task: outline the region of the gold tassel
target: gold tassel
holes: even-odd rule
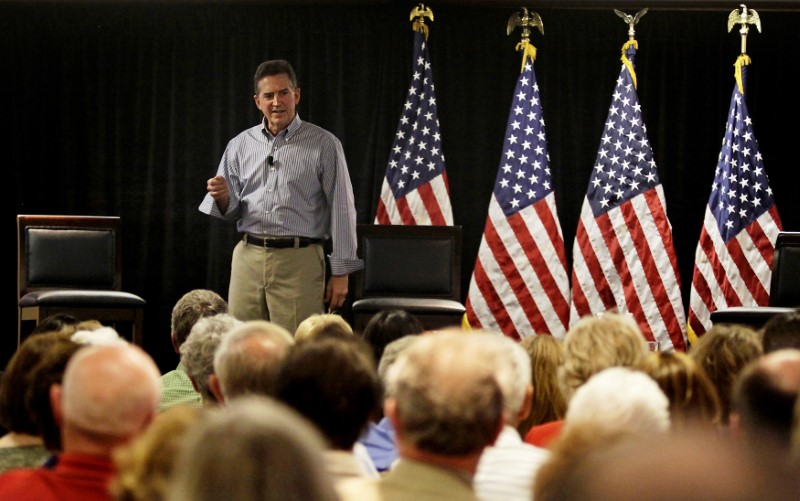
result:
[[[637,78],[632,64],[630,60],[626,56],[626,50],[632,46],[638,50],[638,42],[635,40],[630,40],[624,44],[621,51],[622,55],[621,59],[623,63],[627,68],[632,77],[634,88],[637,88]]]
[[[750,65],[751,61],[748,55],[742,53],[737,59],[734,65],[735,69],[735,79],[739,90],[741,94],[744,94],[744,90],[742,76],[742,66]]]
[[[532,65],[535,60],[536,56],[536,48],[525,39],[517,44],[516,49],[518,51],[522,50],[523,52],[522,63],[520,72],[524,71],[526,59],[530,58]]]

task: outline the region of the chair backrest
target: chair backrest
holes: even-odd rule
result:
[[[770,306],[800,307],[800,232],[782,232],[777,235],[773,260],[770,290]]]
[[[121,260],[120,217],[114,216],[17,215],[18,237],[18,298],[35,290],[67,289],[121,290]]]
[[[446,299],[461,302],[461,248],[462,230],[460,226],[377,225],[361,224],[357,228],[359,256],[364,260],[365,265],[354,284],[354,294],[356,299],[372,297],[412,297]]]

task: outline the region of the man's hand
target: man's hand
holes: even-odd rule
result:
[[[339,276],[331,276],[327,284],[325,295],[324,299],[325,303],[329,304],[328,309],[329,312],[334,310],[342,306],[346,299],[348,291],[348,275],[343,275]]]
[[[216,202],[222,213],[226,212],[229,201],[229,196],[227,184],[225,180],[222,176],[217,176],[209,179],[207,182],[207,190],[208,192]]]

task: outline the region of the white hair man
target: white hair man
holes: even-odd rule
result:
[[[229,314],[219,314],[202,318],[194,324],[187,339],[180,347],[181,362],[196,391],[201,395],[204,406],[212,406],[218,404],[217,398],[210,389],[209,378],[214,372],[214,359],[215,353],[225,335],[243,323]]]
[[[62,383],[51,386],[51,400],[54,416],[60,427],[63,448],[54,468],[17,469],[0,475],[0,497],[6,501],[35,499],[40,500],[81,499],[90,501],[111,499],[107,485],[114,474],[112,452],[146,429],[156,415],[160,395],[159,370],[152,358],[133,344],[82,347],[68,362]]]
[[[494,445],[487,447],[482,455],[474,481],[476,492],[481,501],[517,499],[531,499],[534,479],[539,467],[549,458],[549,452],[545,449],[524,443],[515,427],[530,414],[534,388],[532,380],[531,360],[525,349],[511,338],[495,333],[487,333],[480,336],[485,346],[487,361],[493,364],[496,377],[503,395],[505,424]]]

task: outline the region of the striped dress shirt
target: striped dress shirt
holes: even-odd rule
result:
[[[322,239],[332,238],[333,248],[330,258],[332,275],[344,275],[361,269],[364,263],[357,257],[356,216],[352,187],[341,142],[332,133],[301,119],[297,114],[288,127],[274,136],[265,129],[264,122],[244,131],[229,141],[216,174],[225,178],[228,185],[229,201],[227,211],[223,214],[208,193],[198,208],[202,213],[237,223],[237,231],[261,237],[278,237],[295,236]]]

